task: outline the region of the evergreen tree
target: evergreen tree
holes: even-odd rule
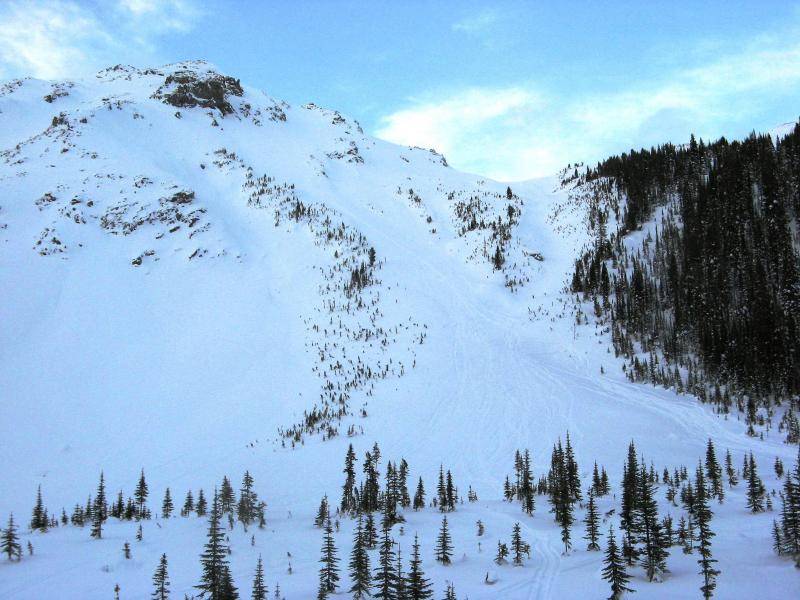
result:
[[[639,496],[636,507],[636,520],[638,524],[639,532],[638,540],[644,545],[641,552],[643,566],[650,582],[660,577],[663,573],[667,572],[666,561],[668,554],[661,533],[661,525],[659,519],[657,503],[655,499],[655,486],[647,475],[643,465],[639,480]]]
[[[597,463],[595,460],[594,464],[592,478],[592,490],[595,496],[601,496],[603,488],[602,483],[599,472]]]
[[[397,506],[399,499],[398,489],[397,472],[391,461],[387,463],[386,480],[386,491],[383,497],[383,516],[384,520],[388,521],[391,526],[403,520],[397,513]]]
[[[47,514],[47,511],[44,507],[42,498],[41,485],[38,485],[37,492],[36,502],[32,514],[30,525],[30,529],[34,531],[37,530],[46,531],[49,523],[49,518]]]
[[[496,248],[495,252],[492,257],[492,263],[495,270],[501,270],[505,262],[505,258],[500,245],[498,244]]]
[[[594,551],[600,550],[599,544],[597,543],[599,535],[599,517],[596,506],[594,488],[590,488],[588,495],[588,501],[587,512],[584,521],[586,528],[586,533],[584,537],[588,542],[587,550]]]
[[[220,524],[222,514],[219,494],[215,488],[209,516],[209,524],[206,543],[201,557],[202,574],[200,583],[194,587],[199,590],[201,597],[211,600],[231,600],[228,596],[231,586],[229,568],[227,559],[228,549],[225,543],[225,537]]]
[[[110,516],[121,520],[124,516],[125,505],[122,491],[120,490],[118,493],[116,501],[112,503],[112,504],[109,510],[109,514]]]
[[[436,560],[444,565],[450,565],[453,550],[451,537],[449,532],[446,514],[443,518],[441,527],[437,539],[436,547],[435,548]]]
[[[267,600],[268,590],[264,582],[263,562],[261,555],[259,555],[254,576],[251,596],[251,600]]]
[[[316,515],[314,523],[316,527],[321,528],[325,525],[326,522],[330,520],[330,513],[328,504],[327,495],[324,495],[322,499]]]
[[[783,463],[780,458],[776,455],[774,463],[774,470],[777,478],[780,479],[783,477],[784,471],[784,467]]]
[[[13,514],[10,514],[7,527],[6,529],[0,532],[0,553],[6,554],[9,561],[16,559],[17,561],[21,560],[22,552],[17,531],[17,527],[13,518]]]
[[[405,575],[403,571],[401,551],[398,544],[395,574],[395,582],[394,597],[398,600],[405,600],[408,598],[407,589],[407,583]]]
[[[447,489],[445,482],[444,470],[442,465],[440,465],[440,469],[437,488],[437,498],[440,511],[444,512],[448,510]]]
[[[72,524],[78,526],[82,527],[85,523],[85,516],[83,507],[80,504],[76,504],[71,515],[70,520]]]
[[[345,476],[345,482],[343,486],[342,499],[341,497],[340,508],[343,513],[348,513],[352,512],[356,509],[355,490],[355,480],[356,476],[355,469],[356,456],[354,450],[353,445],[349,444],[348,450],[346,455],[344,472]]]
[[[198,493],[198,497],[196,505],[196,510],[197,516],[201,517],[207,515],[207,502],[205,498],[204,493],[201,488]]]
[[[168,486],[165,491],[164,498],[162,504],[162,517],[166,519],[171,518],[172,512],[174,508],[173,502],[170,490]]]
[[[561,527],[561,531],[566,553],[571,549],[571,534],[570,527],[574,521],[573,514],[573,504],[576,494],[571,489],[571,460],[563,448],[560,441],[554,446],[551,458],[551,467],[547,477],[547,485],[551,506],[551,511],[554,515],[555,520]]]
[[[569,432],[566,433],[566,441],[564,457],[569,491],[569,502],[578,502],[582,500],[579,470],[571,444]]]
[[[706,476],[709,482],[712,495],[716,497],[721,504],[724,497],[724,488],[722,478],[722,469],[717,460],[714,446],[712,441],[709,437],[707,444],[706,458],[705,461]]]
[[[101,471],[100,480],[98,486],[98,492],[93,505],[91,513],[92,523],[92,527],[90,532],[90,536],[95,539],[102,539],[102,527],[104,522],[105,504],[105,490],[103,473]]]
[[[729,449],[726,451],[725,468],[728,479],[729,486],[732,488],[738,484],[738,479],[735,467],[733,466],[732,457]]]
[[[407,485],[407,483],[409,468],[407,461],[402,457],[401,460],[397,476],[398,476],[398,493],[400,505],[404,508],[411,506],[411,501]]]
[[[357,525],[354,534],[353,548],[350,557],[349,566],[349,575],[353,583],[349,591],[353,594],[353,598],[360,599],[370,595],[371,581],[370,564],[364,532],[362,518],[359,514]]]
[[[753,513],[764,512],[764,499],[765,491],[764,486],[757,472],[757,466],[751,451],[747,475],[747,506]]]
[[[232,513],[236,504],[235,492],[227,476],[224,476],[219,491],[219,498],[221,513],[223,515]]]
[[[147,497],[150,493],[144,475],[144,470],[143,468],[140,476],[139,474],[139,482],[136,484],[136,488],[133,493],[133,498],[136,502],[137,511],[136,512],[136,519],[150,519],[150,511],[147,510]]]
[[[509,502],[513,501],[514,495],[514,488],[512,487],[508,476],[506,476],[504,484],[504,499]]]
[[[414,511],[426,508],[425,507],[425,492],[422,477],[420,477],[418,483],[414,497],[413,502],[413,507]]]
[[[261,509],[257,493],[254,490],[254,482],[253,478],[247,470],[243,477],[242,486],[240,492],[240,496],[237,508],[237,516],[246,531],[249,525],[260,518]]]
[[[529,515],[532,515],[535,509],[534,488],[530,454],[526,448],[522,460],[519,487],[519,496],[524,512]]]
[[[149,518],[149,511],[147,510],[146,503],[149,493],[148,485],[147,485],[143,468],[134,493],[134,498],[137,505],[137,510],[136,519],[145,519]]]
[[[523,555],[528,555],[530,551],[530,547],[528,543],[523,540],[521,536],[521,528],[519,522],[515,523],[512,531],[511,548],[513,552],[513,564],[520,567],[523,563]]]
[[[450,582],[448,582],[444,598],[444,600],[457,600],[457,597],[455,591],[454,585]]]
[[[189,516],[195,509],[194,499],[191,490],[188,490],[182,510],[181,515],[185,517]]]
[[[607,541],[607,547],[604,560],[604,567],[602,571],[602,576],[611,586],[611,595],[608,600],[619,600],[625,592],[630,592],[634,591],[628,585],[630,578],[625,568],[625,564],[614,539],[613,527],[609,529]]]
[[[154,600],[169,600],[169,584],[170,586],[167,567],[167,558],[166,554],[162,554],[157,568],[152,578],[154,589],[150,597]]]
[[[637,521],[637,503],[640,488],[638,459],[633,441],[629,444],[627,460],[623,470],[620,519],[620,526],[624,533],[623,544],[623,553],[629,566],[639,558],[635,546],[635,539],[639,529],[639,525]]]
[[[610,485],[607,473],[604,467],[602,467],[601,472],[602,492],[597,495],[602,496],[608,495],[610,492]]]
[[[366,518],[364,532],[365,544],[367,548],[372,549],[376,547],[378,540],[378,536],[377,531],[372,513],[368,513]]]
[[[234,582],[228,565],[225,565],[222,572],[220,598],[223,600],[239,600],[238,591],[234,584]]]
[[[339,579],[338,557],[333,535],[333,530],[330,519],[325,522],[322,550],[322,554],[320,559],[321,565],[319,572],[319,581],[318,600],[324,600],[330,593],[335,593]]]
[[[783,554],[783,542],[780,529],[776,520],[773,520],[772,536],[773,538],[773,550],[778,554]]]
[[[395,562],[396,556],[393,549],[394,543],[390,535],[390,528],[385,526],[383,527],[379,553],[379,563],[374,574],[373,581],[375,588],[375,593],[374,597],[380,600],[398,600],[395,593],[396,589],[396,579]]]
[[[455,509],[457,498],[457,491],[454,484],[451,472],[448,469],[446,476],[446,494],[447,510],[450,511],[456,510]]]
[[[792,469],[786,473],[781,498],[782,502],[780,534],[777,538],[778,551],[780,554],[794,556],[796,563],[800,568],[800,450],[798,460]]]
[[[124,519],[129,521],[134,519],[136,514],[136,507],[132,498],[129,497],[126,502],[124,511],[123,516]]]
[[[506,560],[509,554],[508,548],[506,544],[501,542],[498,540],[497,552],[494,561],[498,565],[506,564]]]
[[[431,582],[426,578],[422,569],[418,536],[415,534],[411,560],[409,568],[407,591],[407,596],[408,600],[429,600],[433,595]]]
[[[101,472],[94,504],[94,511],[99,513],[99,517],[103,523],[107,520],[108,511],[103,471]]]
[[[707,492],[702,468],[698,465],[695,485],[696,495],[694,505],[694,513],[697,530],[698,550],[701,558],[697,561],[701,568],[700,574],[703,575],[704,583],[700,588],[704,598],[707,600],[711,598],[716,587],[716,577],[720,572],[712,566],[718,561],[712,558],[711,547],[711,538],[715,535],[711,530],[710,525],[713,514],[708,505]]]
[[[378,466],[380,455],[379,449],[376,443],[371,454],[369,451],[365,455],[363,469],[366,476],[363,492],[361,495],[362,510],[365,512],[371,512],[376,511],[379,507],[379,480]]]

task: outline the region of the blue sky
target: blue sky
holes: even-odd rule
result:
[[[800,116],[800,5],[788,1],[728,2],[471,2],[373,1],[365,2],[255,2],[211,0],[0,0],[0,78],[30,75],[46,78],[77,77],[118,62],[149,66],[191,58],[204,58],[222,70],[291,103],[314,102],[357,118],[368,132],[395,142],[437,148],[458,168],[502,179],[521,179],[550,174],[572,161],[592,162],[613,153],[666,141],[683,142],[692,131],[703,137],[746,135],[751,129],[766,130]]]

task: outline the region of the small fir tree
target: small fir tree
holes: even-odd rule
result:
[[[251,595],[251,600],[267,600],[268,589],[267,588],[264,581],[264,574],[262,557],[259,555],[256,566]]]
[[[370,562],[365,539],[362,517],[359,515],[358,521],[354,534],[353,548],[351,552],[349,564],[348,563],[350,579],[353,583],[349,591],[353,594],[353,598],[358,599],[368,596],[371,586],[371,579]]]
[[[17,531],[17,527],[14,521],[12,512],[9,517],[8,523],[6,529],[1,531],[0,540],[0,553],[6,554],[8,561],[21,560],[22,552]]]
[[[162,554],[157,568],[153,576],[153,585],[154,589],[151,595],[152,600],[169,600],[169,589],[170,583],[168,575],[168,567],[166,554]]]
[[[335,593],[339,579],[338,557],[333,534],[333,527],[329,518],[325,523],[321,558],[320,559],[321,565],[319,573],[319,581],[318,600],[324,600],[330,593]]]
[[[425,508],[425,491],[423,482],[422,477],[420,477],[417,486],[413,501],[413,509],[416,511]]]
[[[592,551],[599,551],[600,547],[598,543],[599,533],[599,517],[596,506],[594,489],[590,488],[588,495],[588,503],[586,515],[584,519],[584,523],[586,527],[586,533],[584,537],[588,542],[587,550]]]
[[[174,508],[174,506],[169,487],[167,487],[165,493],[164,498],[162,504],[162,517],[166,519],[170,519]]]
[[[134,496],[137,506],[137,510],[136,519],[144,519],[149,518],[149,512],[147,508],[146,503],[149,493],[148,487],[143,469],[142,469],[138,483],[134,492]]]
[[[521,534],[521,528],[518,522],[513,525],[511,541],[511,548],[513,552],[513,562],[515,566],[523,566],[523,555],[528,555],[530,551],[530,547],[528,543],[523,540]]]
[[[432,586],[429,580],[425,578],[422,568],[422,563],[420,555],[420,547],[417,535],[415,533],[414,543],[412,547],[412,555],[409,567],[407,590],[407,594],[408,600],[428,600],[433,597]]]
[[[444,514],[441,527],[438,535],[435,550],[436,560],[444,565],[450,565],[453,551],[452,542],[448,527],[447,517]]]
[[[616,544],[612,527],[609,531],[602,575],[603,579],[610,583],[611,589],[611,595],[608,600],[619,600],[625,592],[632,592],[633,590],[627,586],[631,577],[626,571],[623,559]]]

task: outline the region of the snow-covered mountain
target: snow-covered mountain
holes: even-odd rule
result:
[[[425,567],[439,597],[450,580],[461,598],[597,598],[607,595],[599,553],[584,551],[581,508],[574,527],[575,551],[564,557],[560,534],[541,495],[533,519],[503,499],[503,481],[513,471],[515,450],[530,448],[537,478],[547,472],[552,445],[569,433],[586,487],[595,461],[607,469],[616,492],[630,440],[658,471],[696,465],[711,438],[721,458],[730,449],[737,467],[752,450],[769,492],[781,485],[771,468],[776,456],[791,466],[797,453],[775,432],[753,440],[734,414],[722,419],[692,397],[628,382],[610,348],[608,325],[589,316],[576,324],[574,297],[564,291],[578,253],[591,238],[580,193],[557,177],[510,186],[454,170],[434,151],[396,146],[367,136],[356,121],[316,105],[290,106],[196,61],[150,69],[116,66],[83,81],[16,80],[0,85],[0,389],[2,393],[0,520],[12,511],[25,525],[39,485],[49,511],[60,514],[93,493],[102,469],[110,497],[131,495],[141,469],[146,471],[155,508],[168,486],[179,506],[187,490],[211,492],[226,474],[236,485],[248,469],[267,505],[267,528],[230,532],[232,574],[246,596],[258,554],[264,557],[268,583],[292,599],[315,597],[321,536],[312,519],[324,493],[338,505],[345,453],[351,442],[359,459],[378,442],[384,460],[409,461],[411,483],[421,476],[432,494],[441,465],[451,470],[464,499],[470,486],[480,498],[449,515],[454,535],[455,564],[441,567],[432,557],[440,515],[435,509],[405,512],[404,533],[394,533],[407,557],[415,530],[420,532]],[[199,578],[205,518],[144,521],[144,540],[135,542],[136,523],[109,521],[103,540],[90,540],[87,528],[68,527],[22,535],[36,547],[34,556],[0,566],[0,596],[11,598],[110,598],[117,583],[121,598],[149,598],[151,576],[162,553],[169,555],[173,596],[191,594]],[[713,507],[719,597],[787,598],[800,584],[797,573],[771,550],[772,513],[749,515],[741,484]],[[648,583],[638,567],[632,584],[640,599],[698,596],[697,556],[674,547],[664,583]],[[497,566],[492,562],[498,540],[508,541],[515,520],[533,549],[525,567]],[[352,519],[342,518],[337,543],[345,560],[351,544]],[[598,501],[605,514],[619,505],[610,495]],[[659,494],[662,512],[682,515]],[[132,542],[132,560],[121,554],[124,541]],[[478,518],[487,526],[483,537],[474,535]]]

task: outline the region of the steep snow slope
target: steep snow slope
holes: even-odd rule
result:
[[[470,484],[482,500],[452,514],[457,563],[445,569],[431,560],[439,515],[430,510],[407,515],[406,533],[421,531],[427,568],[439,593],[448,579],[468,598],[603,597],[599,554],[580,551],[562,558],[558,531],[541,496],[534,519],[501,500],[503,479],[512,469],[515,448],[530,448],[538,476],[546,472],[553,443],[569,431],[586,484],[594,459],[606,467],[616,488],[629,440],[658,468],[697,464],[709,436],[739,464],[752,448],[770,490],[778,485],[769,467],[777,455],[789,466],[796,454],[776,436],[759,442],[745,436],[743,423],[718,418],[689,397],[626,382],[601,327],[575,326],[571,298],[561,292],[585,235],[582,208],[554,178],[514,186],[510,199],[505,185],[454,171],[434,152],[395,146],[366,136],[353,120],[316,106],[291,107],[218,74],[206,63],[183,63],[158,69],[115,67],[90,80],[65,85],[27,79],[0,87],[0,279],[0,387],[3,391],[1,519],[11,510],[25,523],[39,484],[52,512],[85,500],[103,469],[110,494],[131,492],[142,466],[150,481],[154,508],[169,485],[179,505],[187,488],[211,490],[226,474],[236,483],[248,468],[268,506],[266,531],[231,534],[236,583],[246,591],[257,554],[264,554],[269,582],[279,581],[288,599],[314,597],[320,535],[310,522],[322,494],[339,499],[346,446],[352,442],[360,459],[376,440],[387,459],[405,457],[432,492],[440,463],[451,469],[463,494]],[[161,552],[168,552],[174,593],[179,598],[198,582],[204,520],[146,522],[145,542],[134,544],[134,562],[122,560],[121,545],[136,532],[133,524],[111,524],[103,541],[88,540],[88,531],[70,528],[29,536],[38,552],[20,564],[0,564],[0,596],[20,598],[107,598],[118,582],[125,598],[148,598],[150,577]],[[719,597],[738,597],[757,581],[759,598],[783,598],[798,585],[797,575],[770,550],[771,515],[747,515],[741,485],[717,511],[715,545],[720,563]],[[697,594],[696,556],[682,556],[676,547],[670,565],[673,573],[664,584],[647,584],[639,571],[634,584],[641,598],[684,597]],[[534,550],[526,568],[493,567],[493,549],[519,519]],[[478,517],[488,524],[479,554],[473,526]],[[351,522],[336,536],[342,553],[349,551]],[[499,570],[498,584],[483,586],[484,573]],[[491,264],[498,247],[505,261],[500,271]],[[285,574],[291,551],[293,575]]]

